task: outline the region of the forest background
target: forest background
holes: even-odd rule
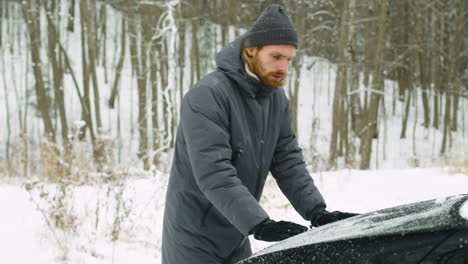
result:
[[[0,140],[0,173],[7,175],[41,175],[54,182],[64,176],[78,179],[94,172],[112,173],[116,169],[133,167],[167,169],[175,137],[181,99],[187,90],[204,75],[215,68],[214,56],[222,47],[249,29],[264,6],[272,2],[278,2],[287,6],[301,36],[297,59],[293,60],[286,89],[293,114],[292,124],[300,139],[308,161],[316,171],[343,168],[377,169],[385,160],[391,144],[402,143],[408,150],[394,159],[404,160],[407,166],[427,166],[444,164],[465,159],[468,68],[468,51],[467,2],[462,0],[440,1],[371,0],[355,1],[229,1],[225,0],[161,1],[88,1],[33,0],[29,1],[2,1],[0,7],[0,27],[2,106]],[[397,130],[398,137],[387,136],[390,129]],[[423,137],[423,144],[432,148],[427,149],[415,140]],[[304,114],[311,109],[312,115]],[[302,96],[308,100],[301,103]]]

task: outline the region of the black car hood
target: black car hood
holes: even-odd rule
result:
[[[394,207],[360,215],[310,230],[306,232],[273,245],[253,255],[252,258],[270,253],[308,245],[360,238],[385,236],[392,235],[402,235],[423,232],[432,232],[448,230],[468,229],[468,193],[450,197],[420,202]]]

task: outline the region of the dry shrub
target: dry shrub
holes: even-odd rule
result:
[[[76,235],[78,231],[79,224],[73,203],[74,198],[73,195],[73,187],[67,180],[62,178],[56,183],[52,184],[48,184],[36,181],[37,182],[26,183],[25,188],[30,196],[30,200],[35,204],[36,208],[42,215],[60,251],[60,259],[67,260],[70,247],[70,243]]]
[[[52,183],[56,183],[60,181],[68,172],[69,164],[67,164],[67,161],[62,158],[62,150],[55,144],[46,141],[40,145],[40,152],[42,164],[45,174],[47,180]]]
[[[455,160],[451,162],[449,172],[455,174],[461,173],[462,174],[468,175],[468,158],[465,158],[461,159]]]
[[[2,160],[0,157],[0,174],[5,175],[28,178],[29,175],[41,175],[44,180],[50,183],[58,183],[61,179],[66,179],[74,184],[87,184],[102,180],[97,178],[103,174],[111,174],[115,167],[115,139],[101,136],[96,138],[94,148],[91,142],[85,141],[81,141],[76,137],[72,137],[68,143],[55,143],[43,138],[40,143],[32,139],[26,134],[18,136],[10,143],[9,159]]]
[[[66,178],[75,184],[90,184],[100,180],[95,177],[101,172],[106,171],[110,173],[114,167],[112,162],[114,157],[113,155],[114,141],[110,139],[97,139],[94,150],[90,143],[76,141],[65,148],[59,146],[53,143],[48,142],[41,145],[41,161],[48,181],[55,184],[63,178]]]

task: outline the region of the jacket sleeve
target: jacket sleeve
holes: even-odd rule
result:
[[[246,235],[259,223],[268,218],[267,214],[237,176],[237,170],[231,163],[232,150],[230,144],[230,135],[228,131],[228,115],[222,102],[214,94],[201,87],[196,91],[190,91],[182,103],[181,118],[181,124],[190,162],[196,182],[202,192],[220,213],[225,217],[242,233]]]
[[[304,219],[309,220],[313,217],[314,213],[321,208],[325,208],[326,204],[320,192],[315,185],[313,180],[306,167],[301,149],[298,145],[297,139],[291,125],[291,114],[288,101],[283,114],[284,118],[280,119],[281,124],[280,133],[270,170],[278,185],[295,209]]]

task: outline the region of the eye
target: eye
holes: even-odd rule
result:
[[[281,56],[277,55],[273,55],[273,58],[276,60],[280,60],[281,58]]]

